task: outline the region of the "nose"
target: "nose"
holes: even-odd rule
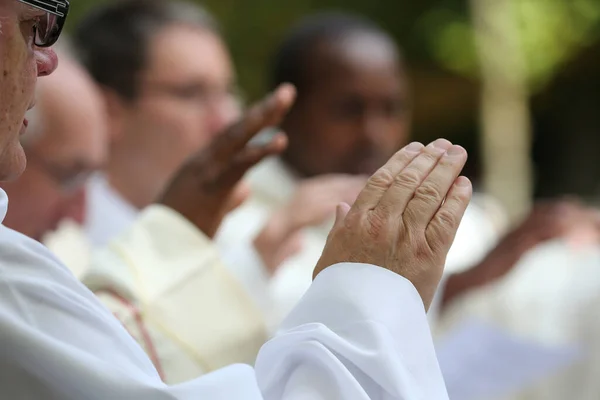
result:
[[[57,69],[58,63],[58,58],[56,54],[52,48],[36,48],[35,53],[38,75],[40,77],[49,75]]]
[[[386,120],[384,117],[377,115],[370,115],[366,116],[363,122],[363,126],[364,138],[373,143],[379,142],[384,135],[386,130]]]
[[[68,197],[65,202],[62,215],[62,219],[69,219],[81,225],[85,222],[86,210],[86,191],[85,187],[82,187]]]

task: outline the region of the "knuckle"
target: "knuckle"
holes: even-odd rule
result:
[[[386,188],[390,186],[394,180],[394,178],[389,170],[385,168],[382,168],[369,179],[368,184],[374,187],[379,188]]]
[[[458,218],[455,212],[447,209],[440,209],[437,214],[435,218],[436,225],[442,229],[446,229],[450,230],[455,228],[458,224]]]
[[[427,148],[419,157],[419,162],[421,165],[434,166],[442,161],[440,159],[444,152],[438,149]]]
[[[418,187],[415,193],[415,198],[421,201],[427,202],[428,203],[439,202],[443,199],[444,195],[438,185],[430,182],[425,182]]]
[[[419,174],[414,169],[409,169],[404,171],[400,174],[396,176],[394,180],[394,184],[400,187],[405,188],[409,188],[413,190],[420,185],[420,179]]]

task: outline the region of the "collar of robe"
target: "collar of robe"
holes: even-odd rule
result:
[[[6,216],[8,208],[8,197],[6,193],[3,189],[0,189],[0,223],[3,222]]]

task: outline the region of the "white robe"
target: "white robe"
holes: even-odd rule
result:
[[[268,338],[263,317],[243,287],[221,262],[215,245],[192,224],[172,209],[159,205],[152,205],[143,211],[132,227],[119,236],[104,249],[95,253],[91,266],[81,280],[122,323],[148,354],[166,383],[177,384],[235,363],[254,363],[259,350]]]
[[[556,240],[537,247],[524,256],[506,278],[492,285],[471,293],[452,304],[441,322],[446,330],[468,318],[478,318],[540,344],[551,346],[577,346],[582,353],[579,359],[538,382],[533,382],[518,393],[507,396],[503,400],[596,400],[600,398],[600,319],[597,315],[600,302],[600,247],[594,246],[575,248],[565,240]]]
[[[139,211],[112,188],[107,180],[105,175],[98,174],[92,177],[87,185],[86,220],[84,228],[90,244],[94,248],[104,248],[110,241],[130,227],[138,217]]]
[[[435,354],[422,302],[414,287],[405,279],[386,270],[371,265],[347,264],[332,266],[321,274],[283,325],[277,336],[262,348],[254,370],[247,366],[232,366],[187,383],[171,387],[163,384],[149,359],[123,327],[75,277],[42,245],[0,225],[0,373],[1,396],[8,399],[87,400],[126,399],[132,400],[291,399],[412,399],[435,400],[448,398]],[[5,216],[8,197],[0,191],[0,217]]]

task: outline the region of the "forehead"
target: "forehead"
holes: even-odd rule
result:
[[[311,83],[312,92],[355,90],[370,91],[377,91],[391,94],[400,93],[406,91],[404,73],[398,53],[393,44],[374,35],[362,34],[355,34],[334,42],[324,42],[315,47],[315,50],[307,66],[308,79]]]
[[[201,78],[229,79],[232,73],[231,59],[221,39],[215,34],[197,27],[182,25],[175,25],[162,30],[151,40],[148,55],[148,65],[145,72],[148,77],[162,77]]]
[[[21,2],[17,0],[0,0],[0,22],[6,22],[9,18],[21,17],[25,15],[30,16],[28,15],[34,16],[41,15],[45,14],[45,12],[29,5]]]

